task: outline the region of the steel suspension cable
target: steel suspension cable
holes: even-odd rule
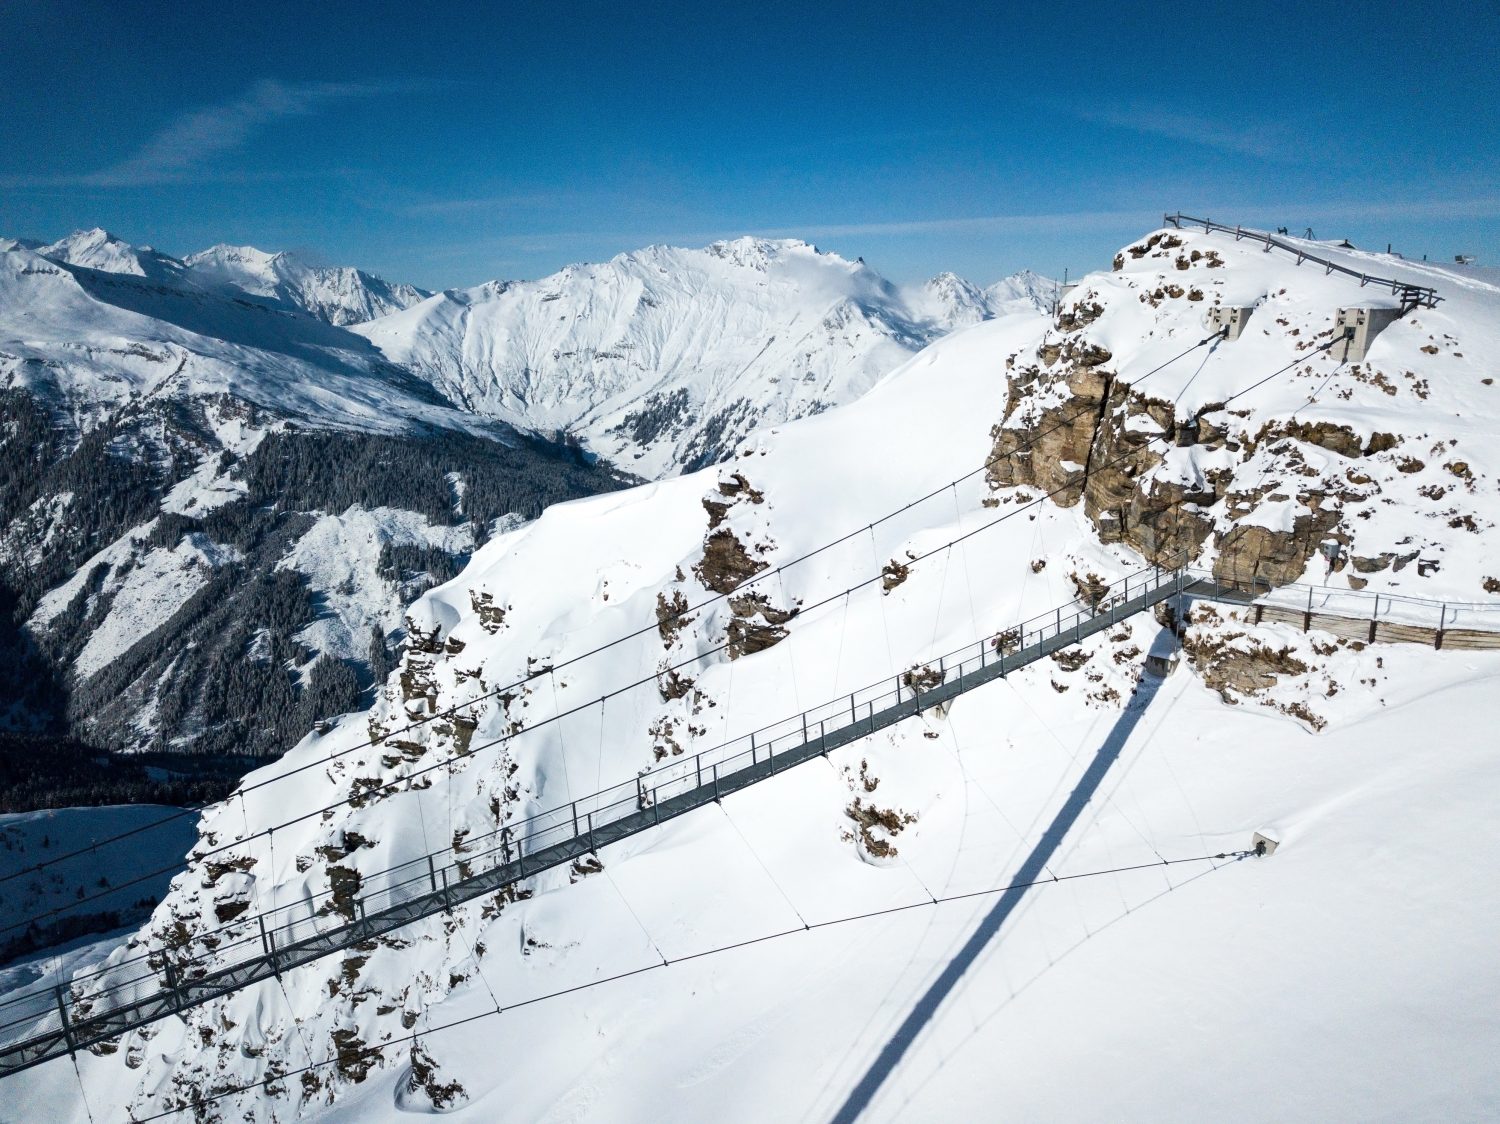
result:
[[[489,1010],[428,1027],[427,1034],[471,1024],[513,1011],[676,965],[702,959],[812,931],[909,912],[958,901],[990,897],[1010,891],[1161,867],[1219,860],[1243,860],[1256,856],[1254,851],[1242,850],[1060,875],[943,896],[809,923],[805,928],[789,928],[683,955],[672,961],[650,964],[522,1000],[496,1011]],[[331,1058],[269,1078],[218,1091],[206,1097],[147,1116],[133,1117],[135,1124],[145,1124],[202,1108],[217,1102],[308,1071],[383,1054],[388,1049],[413,1042],[415,1034],[364,1048],[355,1055]]]
[[[437,769],[447,768],[453,759],[443,758],[378,787],[368,789],[282,821],[250,836],[229,842],[196,854],[198,860],[229,851],[279,828],[283,829],[344,807],[356,799],[380,799],[396,794],[413,780]],[[727,650],[731,645],[727,642],[702,651],[567,710],[555,713],[516,733],[506,734],[470,748],[470,755],[510,741],[532,731],[562,720],[618,695],[655,682],[662,671],[680,670]],[[1077,487],[1077,482],[1072,482],[1043,493],[1007,512],[921,554],[909,555],[907,565],[915,565],[1041,505],[1054,497]],[[1,927],[0,934],[39,923],[108,894],[99,893]],[[800,609],[804,612],[817,609],[884,579],[884,573],[877,573]],[[177,863],[141,875],[127,882],[111,887],[110,893],[181,869],[181,863]],[[1090,470],[1096,472],[1118,466],[1137,454],[1135,450],[1127,450]],[[1147,439],[1148,443],[1167,440],[1164,433]],[[541,669],[532,678],[545,674],[551,669]],[[855,533],[865,534],[867,527]]]
[[[937,496],[945,490],[985,472],[1005,458],[1031,449],[1041,438],[1091,412],[1086,408],[1061,417],[1055,424],[1034,434],[1026,443],[1004,455],[992,457],[973,470],[877,518],[873,522],[820,545],[772,569],[751,576],[726,593],[718,594],[669,614],[662,622],[631,631],[552,666],[540,667],[521,678],[440,711],[424,715],[384,734],[387,739],[449,717],[540,677],[552,670],[559,670],[595,656],[660,627],[660,623],[672,623],[805,562]],[[91,843],[89,847],[57,856],[25,869],[0,876],[0,884],[75,858],[107,845],[137,836],[207,810],[224,801],[216,801],[192,807]],[[363,749],[380,744],[373,738],[302,764],[264,780],[237,788],[238,796],[280,782]],[[1130,382],[1134,388],[1192,352],[1224,335],[1220,332],[1208,337]]]

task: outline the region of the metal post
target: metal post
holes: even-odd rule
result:
[[[433,857],[430,853],[426,856],[429,870],[429,876],[432,890],[436,892],[438,888],[437,874]],[[508,860],[508,847],[507,849],[507,862]]]
[[[857,723],[857,718],[855,698],[854,694],[852,692],[849,697],[851,712],[851,725]]]
[[[1368,642],[1374,643],[1376,639],[1379,605],[1379,594],[1377,593],[1374,599],[1374,604],[1369,629]]]
[[[71,1023],[63,996],[63,987],[59,985],[54,988],[54,994],[64,1036],[70,1054],[76,1053],[77,1047]]]
[[[444,903],[444,910],[451,913],[452,907],[452,903],[449,888],[447,873],[447,868],[446,866],[441,869],[442,894]]]
[[[175,968],[170,959],[164,954],[164,974],[172,1001],[174,1009],[180,1011],[184,1005],[178,983]]]
[[[258,913],[257,918],[259,929],[266,955],[272,967],[274,976],[280,977],[279,961],[273,937],[266,927],[264,915]]]
[[[1440,621],[1438,629],[1435,636],[1435,649],[1441,649],[1443,641],[1446,622],[1446,603],[1443,603],[1440,608]]]
[[[508,864],[511,860],[511,833],[509,825],[505,825],[502,829],[501,835],[504,860]],[[431,864],[431,860],[429,856],[429,864]]]
[[[1308,601],[1307,608],[1304,615],[1304,631],[1309,631],[1311,626],[1312,614],[1313,586],[1308,586]]]
[[[577,809],[576,800],[571,803],[573,833],[576,839],[579,833]]]
[[[753,731],[750,735],[750,742],[752,757],[752,766],[757,765],[756,748],[755,734]]]
[[[702,788],[701,767],[701,752],[695,756],[695,788]]]
[[[586,820],[588,831],[589,845],[591,853],[597,854],[597,847],[594,836],[593,815],[590,811],[586,816]]]
[[[718,764],[716,761],[712,767],[712,780],[714,792],[714,798],[717,803],[721,799],[719,787]]]

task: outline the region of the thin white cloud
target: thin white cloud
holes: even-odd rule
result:
[[[177,117],[125,159],[91,172],[65,175],[12,174],[0,176],[0,184],[14,187],[37,186],[88,186],[106,188],[131,187],[222,178],[204,169],[215,158],[242,147],[257,131],[281,119],[312,114],[332,102],[389,92],[393,87],[373,84],[320,82],[292,83],[264,78],[239,97],[225,103],[194,109]]]
[[[1247,119],[1223,120],[1172,108],[1135,103],[1115,106],[1074,106],[1060,107],[1070,115],[1080,120],[1263,159],[1294,161],[1303,158],[1302,147],[1294,143],[1293,133],[1281,126]]]
[[[519,208],[531,208],[555,206],[564,199],[563,193],[533,193],[482,197],[445,199],[402,204],[392,208],[399,213],[416,217],[457,215],[469,213],[485,214]]]
[[[1051,235],[1086,232],[1127,237],[1153,229],[1162,221],[1163,210],[1145,208],[1045,213],[1016,213],[954,218],[925,218],[859,223],[813,223],[772,227],[683,230],[556,230],[497,235],[423,247],[418,259],[435,263],[479,256],[491,250],[528,254],[569,254],[577,251],[598,256],[653,244],[696,246],[743,235],[771,238],[821,239],[946,234]],[[1204,217],[1252,225],[1260,221],[1269,230],[1294,215],[1297,222],[1416,221],[1459,221],[1500,217],[1500,196],[1476,196],[1444,199],[1318,201],[1223,201],[1211,205],[1189,204],[1183,210]]]

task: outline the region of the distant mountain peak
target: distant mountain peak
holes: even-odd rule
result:
[[[106,273],[126,274],[161,280],[178,277],[184,267],[182,262],[146,246],[136,247],[101,227],[75,231],[53,243],[35,248],[38,254],[53,260]]]
[[[431,295],[410,285],[392,283],[353,267],[323,267],[310,265],[288,251],[270,252],[248,245],[219,244],[189,256],[185,263],[200,277],[218,283],[231,285],[253,296],[267,298],[340,326],[362,322],[407,308]]]
[[[771,239],[748,235],[694,248],[651,245],[596,264],[574,264],[538,281],[494,282],[458,291],[355,328],[393,361],[429,381],[445,396],[484,416],[540,432],[568,432],[596,454],[639,476],[662,477],[723,459],[750,431],[822,411],[858,397],[915,352],[953,329],[1031,306],[1007,291],[997,304],[986,291],[949,273],[910,290],[893,284],[860,260],[851,261],[798,239]]]

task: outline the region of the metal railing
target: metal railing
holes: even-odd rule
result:
[[[34,989],[0,1001],[0,1077],[195,1006],[568,863],[951,700],[976,687],[1007,675],[1177,595],[1411,624],[1500,630],[1500,603],[1463,604],[1315,586],[1285,586],[1273,590],[1216,578],[1211,572],[1182,565],[1172,568],[1148,567],[1121,578],[1096,604],[1069,603],[827,702],[698,753],[665,762],[629,780],[373,874],[355,876],[350,885],[238,917],[226,925],[76,976],[65,986]]]
[[[1152,567],[1125,576],[1094,606],[1070,603],[977,640],[965,647],[697,754],[673,760],[616,785],[371,875],[355,875],[349,884],[287,904],[244,914],[222,926],[76,976],[66,985],[27,991],[0,1002],[0,1077],[108,1039],[432,915],[506,887],[617,842],[922,712],[1061,650],[1185,590],[1187,570]]]
[[[1274,588],[1227,581],[1202,568],[1189,567],[1186,572],[1194,579],[1186,591],[1201,598],[1257,605],[1266,608],[1278,608],[1315,617],[1320,616],[1429,629],[1437,632],[1464,630],[1500,633],[1500,601],[1464,602],[1423,598],[1403,594],[1311,584],[1290,584]]]
[[[1292,242],[1283,241],[1268,233],[1250,228],[1228,225],[1177,213],[1164,216],[1164,223],[1180,229],[1185,224],[1202,227],[1206,232],[1213,231],[1233,234],[1237,240],[1248,239],[1261,243],[1267,253],[1272,247],[1296,256],[1299,265],[1306,261],[1323,266],[1326,273],[1338,272],[1359,280],[1361,286],[1372,285],[1386,288],[1401,301],[1403,311],[1418,306],[1433,308],[1441,299],[1433,288],[1367,274],[1308,252],[1305,248]]]

